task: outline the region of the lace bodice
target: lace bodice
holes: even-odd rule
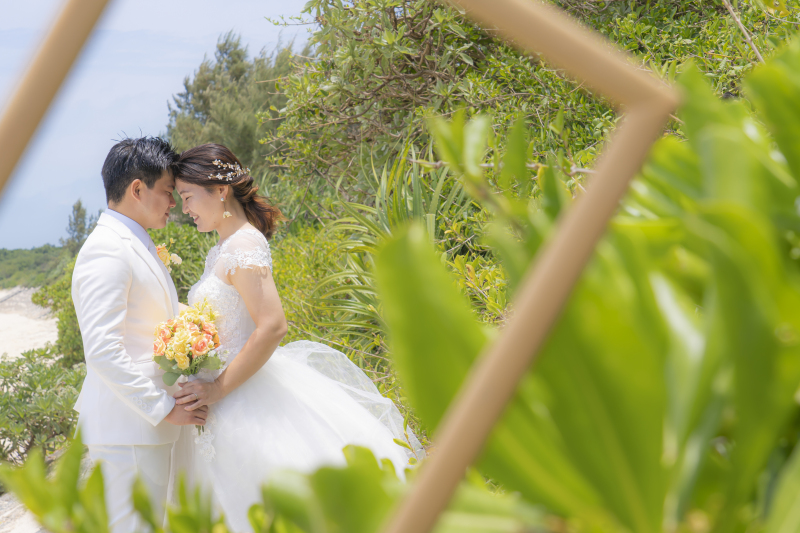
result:
[[[221,278],[235,273],[237,269],[248,268],[272,268],[271,253],[267,239],[255,228],[246,226],[212,248],[207,255],[203,274],[198,282],[189,291],[188,300],[189,306],[206,299],[218,315],[216,325],[220,337],[221,347],[227,358],[226,366],[241,349],[256,327],[247,310],[241,297],[233,285],[226,284]]]
[[[272,268],[270,247],[265,236],[253,227],[246,226],[233,234],[210,250],[206,258],[204,271],[200,279],[189,291],[188,300],[189,305],[193,305],[205,299],[212,307],[218,316],[215,322],[220,339],[220,356],[226,368],[240,351],[249,337],[255,329],[255,324],[250,316],[242,298],[234,286],[224,282],[222,278],[235,273],[237,269],[262,268]],[[213,461],[216,454],[213,444],[217,423],[216,415],[210,410],[207,420],[205,431],[194,437],[200,454],[206,461]],[[216,378],[222,370],[210,371],[202,370],[196,378],[207,380]]]

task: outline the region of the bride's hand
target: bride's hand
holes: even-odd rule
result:
[[[185,410],[191,411],[205,405],[210,405],[219,401],[225,396],[221,387],[216,380],[212,382],[204,382],[199,380],[185,383],[179,383],[181,390],[172,395],[176,400],[176,405],[186,405]]]

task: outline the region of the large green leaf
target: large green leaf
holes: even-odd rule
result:
[[[536,371],[547,384],[550,411],[571,461],[601,496],[606,508],[623,524],[633,531],[656,531],[660,529],[665,485],[665,474],[661,461],[666,394],[664,376],[666,336],[647,277],[647,267],[637,250],[640,246],[624,236],[619,235],[599,245],[595,258],[587,268],[560,320],[543,350]]]
[[[736,508],[752,495],[755,480],[771,452],[792,411],[796,409],[794,397],[800,377],[800,353],[798,346],[800,327],[800,293],[797,283],[786,271],[768,222],[759,214],[736,206],[720,204],[706,208],[702,221],[694,221],[689,227],[708,243],[712,258],[717,304],[711,312],[719,315],[716,341],[723,345],[735,368],[733,402],[737,415],[732,462],[725,511],[717,529],[727,531],[734,527]]]
[[[765,529],[765,533],[794,533],[800,530],[800,450],[795,450],[789,462],[783,470],[770,514]]]
[[[421,226],[413,226],[387,243],[377,257],[377,278],[384,304],[385,316],[391,336],[394,358],[411,403],[429,427],[434,427],[459,388],[473,362],[487,341],[487,337],[470,312],[468,307],[432,250]],[[580,424],[595,415],[588,404],[598,399],[585,395],[575,408],[586,410],[581,414],[562,412],[562,419],[550,415],[548,396],[564,402],[555,407],[566,409],[575,386],[566,365],[575,364],[569,356],[561,360],[554,349],[552,374],[571,382],[567,390],[557,390],[564,383],[550,384],[532,376],[526,379],[487,443],[481,464],[487,474],[511,489],[518,490],[532,500],[544,503],[554,510],[580,516],[596,524],[608,525],[610,519],[598,504],[605,498],[598,493],[607,488],[607,483],[591,477],[595,472],[581,471],[582,464],[567,453],[596,440],[581,437],[582,443],[570,442],[580,430]],[[652,473],[652,465],[630,464],[625,456],[630,449],[612,444],[613,449],[595,450],[590,459],[607,465],[609,460],[603,453],[610,451],[617,455],[629,474],[646,476]],[[648,496],[651,488],[637,481],[631,485],[637,494],[628,494],[646,517],[638,520],[650,530],[661,512],[648,503],[644,512],[638,492],[644,489]],[[660,442],[661,423],[656,400],[656,411],[647,411],[649,418],[635,421],[644,433],[655,431],[647,442]],[[634,459],[644,456],[658,465],[660,450],[652,455],[646,442],[644,447],[632,451]],[[627,329],[605,335],[640,350],[640,344],[627,342]],[[641,383],[650,395],[663,396],[663,386]],[[635,365],[649,367],[655,362],[636,353]],[[621,362],[608,361],[627,380],[629,376]],[[578,386],[594,386],[591,370]],[[622,307],[621,301],[609,286],[606,293]],[[637,398],[634,402],[646,411],[652,405]],[[624,523],[629,518],[620,505],[618,518]],[[620,439],[617,431],[625,428],[608,428],[613,434],[611,440]],[[588,425],[604,424],[605,420],[589,421]],[[617,417],[616,413],[605,412],[603,416]],[[610,353],[618,346],[611,346],[603,355]],[[562,340],[569,343],[570,332]],[[572,357],[586,357],[581,352]],[[609,470],[599,467],[606,476]],[[575,417],[586,417],[578,423]]]
[[[758,113],[763,116],[780,149],[796,179],[800,180],[800,100],[797,95],[800,90],[800,40],[795,39],[783,52],[771,59],[769,63],[756,68],[747,79],[745,84],[748,94],[756,105]]]

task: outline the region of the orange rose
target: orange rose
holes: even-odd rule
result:
[[[210,338],[205,335],[196,338],[192,344],[192,351],[195,357],[200,356],[207,354],[210,349]]]
[[[213,337],[217,335],[217,331],[213,323],[209,322],[205,322],[203,325],[203,332]]]
[[[218,334],[215,334],[213,337],[213,341],[215,345],[214,348],[217,348],[220,344],[220,340]]]
[[[153,351],[155,356],[159,356],[164,355],[166,349],[166,345],[164,341],[159,337],[157,337],[154,342]]]
[[[170,338],[172,337],[172,333],[169,328],[165,325],[160,325],[156,331],[156,336],[162,340],[165,344],[169,342]]]

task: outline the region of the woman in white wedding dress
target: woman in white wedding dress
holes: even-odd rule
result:
[[[189,305],[206,300],[218,314],[217,329],[227,358],[223,370],[201,375],[200,379],[186,383],[174,397],[189,410],[209,405],[208,421],[202,434],[192,426],[185,427],[174,453],[177,469],[185,469],[191,483],[199,483],[212,492],[213,502],[235,532],[251,530],[246,514],[251,505],[260,501],[260,488],[277,469],[292,469],[308,472],[324,465],[344,465],[343,447],[352,444],[369,447],[379,459],[390,459],[401,478],[411,459],[424,453],[414,434],[404,432],[402,416],[391,401],[381,396],[368,376],[342,353],[317,342],[303,341],[278,346],[288,328],[272,276],[272,258],[267,237],[273,233],[281,213],[258,195],[251,176],[230,150],[220,145],[206,144],[182,153],[175,187],[183,201],[183,211],[191,216],[200,232],[218,231],[220,240],[209,252],[202,277],[189,291]],[[395,443],[399,438],[413,447],[413,452]]]

